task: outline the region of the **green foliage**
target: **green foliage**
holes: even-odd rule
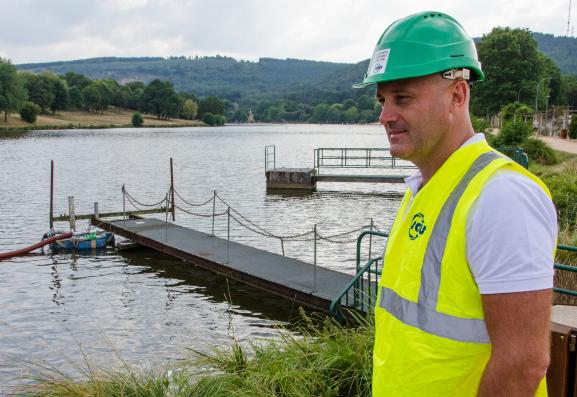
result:
[[[191,99],[186,99],[183,104],[182,109],[182,118],[189,120],[194,120],[196,117],[198,113],[198,103]]]
[[[540,177],[550,189],[557,212],[560,229],[568,227],[573,230],[577,227],[577,196],[577,160],[573,159],[564,163],[560,170],[555,169],[551,172],[543,173]]]
[[[225,106],[223,102],[214,96],[209,96],[199,101],[198,110],[198,114],[202,117],[206,113],[210,113],[215,114],[224,115],[225,111]]]
[[[21,75],[24,79],[24,83],[28,96],[28,100],[38,105],[41,109],[42,113],[45,113],[51,106],[55,98],[55,95],[53,91],[54,86],[53,81],[55,77],[54,75],[47,73],[42,73],[37,75],[26,73]]]
[[[31,381],[22,394],[29,397],[84,397],[91,396],[114,397],[219,397],[223,396],[238,397],[336,397],[341,396],[362,397],[370,395],[372,371],[372,350],[374,339],[374,323],[358,317],[356,327],[343,327],[329,318],[316,321],[305,317],[305,322],[298,327],[299,336],[280,331],[278,338],[242,346],[234,339],[229,349],[216,349],[210,353],[195,352],[194,359],[179,362],[178,369],[149,371],[136,370],[123,362],[120,370],[100,370],[89,364],[80,374],[73,377],[47,366],[42,362],[29,377]]]
[[[8,114],[17,111],[25,98],[25,91],[22,82],[17,73],[16,69],[8,59],[0,58],[0,112],[4,111],[4,118],[7,122]]]
[[[144,121],[142,115],[138,112],[134,112],[132,116],[131,122],[134,127],[140,127],[143,125]]]
[[[473,115],[471,115],[471,119],[474,131],[484,133],[491,127],[490,121],[482,117],[477,117]]]
[[[575,37],[561,36],[555,36],[551,34],[538,33],[534,32],[532,37],[537,41],[539,49],[546,55],[555,61],[555,62],[564,73],[577,75],[577,40]]]
[[[513,102],[505,105],[500,109],[500,114],[505,122],[509,121],[522,120],[524,115],[533,115],[533,109],[526,104],[517,102]]]
[[[209,113],[204,113],[201,118],[204,123],[210,126],[223,126],[226,120],[224,116],[219,114],[215,114],[208,112]]]
[[[69,102],[69,90],[67,86],[66,81],[59,78],[55,76],[52,80],[52,91],[54,95],[54,99],[50,105],[50,109],[53,114],[58,110],[64,110],[68,108]]]
[[[551,66],[537,50],[537,44],[529,30],[504,28],[495,28],[488,34],[483,36],[477,47],[480,60],[487,80],[473,86],[472,97],[472,108],[474,113],[482,115],[496,113],[503,105],[516,101],[519,91],[531,87],[535,87],[540,78],[544,77],[544,68]]]
[[[569,128],[568,134],[571,139],[577,139],[577,114],[573,114]]]
[[[144,110],[154,114],[160,119],[167,119],[170,117],[176,117],[181,106],[179,98],[174,90],[172,83],[155,79],[147,85],[143,92],[141,100]]]
[[[104,104],[99,90],[96,84],[91,83],[82,90],[81,92],[85,109],[89,111],[99,111],[104,108]]]
[[[559,159],[555,151],[543,141],[539,139],[532,138],[528,138],[522,143],[522,147],[530,159],[544,165],[553,165],[559,163]]]
[[[532,127],[530,123],[527,123],[521,120],[505,122],[500,133],[492,140],[491,144],[495,146],[508,146],[515,147],[522,146],[525,141],[532,133]]]
[[[78,86],[72,86],[69,90],[69,104],[72,109],[83,109],[84,107],[84,100],[81,91]]]
[[[41,111],[40,107],[34,103],[26,101],[22,106],[20,110],[20,117],[25,121],[29,123],[35,123],[38,115]]]

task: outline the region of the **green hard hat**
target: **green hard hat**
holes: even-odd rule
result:
[[[485,79],[477,54],[474,42],[455,19],[443,13],[433,11],[429,11],[408,16],[395,22],[388,27],[381,36],[377,44],[362,83],[352,86],[358,88],[383,82],[427,75],[459,68],[466,68],[470,70],[471,80],[481,81]]]

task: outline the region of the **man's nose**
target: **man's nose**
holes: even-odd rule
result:
[[[379,122],[385,127],[388,123],[397,121],[398,117],[398,113],[395,111],[393,106],[389,105],[383,104],[381,112],[379,118]]]

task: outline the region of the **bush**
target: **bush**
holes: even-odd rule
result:
[[[474,131],[476,132],[485,133],[491,126],[490,122],[486,119],[482,117],[476,117],[472,115],[471,114],[471,119]]]
[[[209,112],[202,114],[202,121],[206,124],[210,126],[214,126],[215,124],[215,115]]]
[[[132,118],[131,122],[134,127],[140,127],[142,126],[144,121],[141,114],[138,112],[134,112],[132,116]]]
[[[25,102],[22,107],[20,111],[20,117],[25,121],[29,123],[35,123],[37,118],[37,115],[41,112],[41,108],[37,105],[35,103],[29,102]]]
[[[532,138],[528,138],[522,145],[525,152],[528,156],[530,160],[533,160],[543,165],[553,165],[559,163],[559,159],[555,151],[549,146],[544,142],[538,139]]]
[[[505,122],[515,120],[522,120],[524,115],[533,114],[533,109],[527,105],[519,102],[511,103],[504,105],[501,109],[500,114]]]
[[[531,136],[532,132],[532,128],[531,124],[520,120],[514,121],[505,123],[502,128],[501,131],[494,141],[493,143],[499,146],[514,146],[512,147],[522,146],[525,141]]]
[[[577,197],[577,164],[569,162],[565,164],[564,168],[558,173],[543,177],[542,179],[549,188],[557,211],[560,228],[568,227],[573,230],[577,224],[577,202],[574,197]]]
[[[575,114],[572,116],[572,120],[569,127],[569,137],[572,139],[577,139],[577,114]]]

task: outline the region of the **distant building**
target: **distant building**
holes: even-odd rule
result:
[[[254,123],[254,116],[251,109],[250,108],[248,114],[248,118],[247,122],[250,123]]]

